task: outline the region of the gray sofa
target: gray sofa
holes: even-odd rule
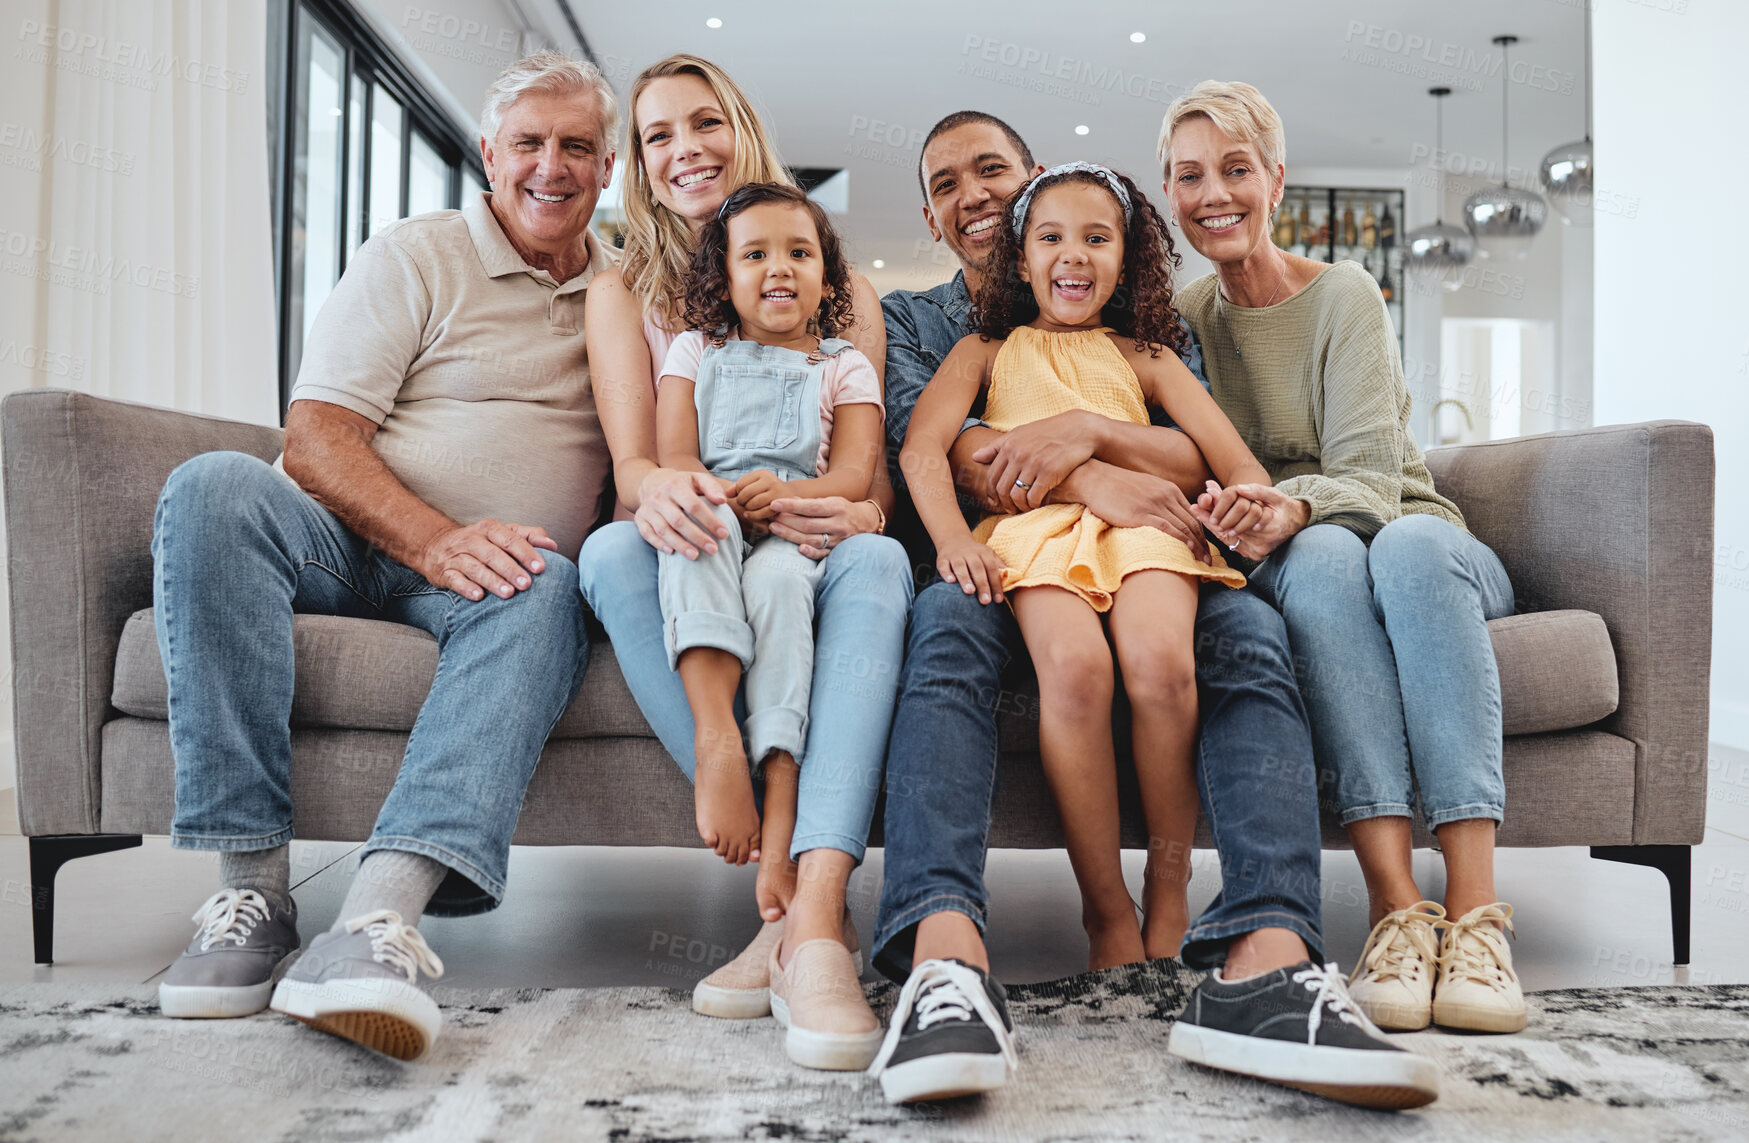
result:
[[[1594,856],[1657,866],[1671,879],[1674,961],[1688,962],[1689,853],[1704,833],[1714,476],[1711,430],[1700,424],[1664,421],[1433,450],[1428,459],[1441,491],[1459,503],[1475,533],[1499,552],[1516,586],[1520,614],[1491,624],[1503,681],[1508,816],[1499,836],[1501,846],[1589,846]],[[280,450],[279,430],[41,388],[9,395],[1,406],[20,817],[31,847],[37,962],[51,961],[54,872],[69,858],[138,844],[140,835],[168,833],[174,801],[164,678],[152,631],[150,538],[155,499],[172,468],[202,451],[237,450],[271,460]],[[406,736],[434,672],[436,643],[423,632],[387,623],[302,615],[295,623],[298,681],[293,713],[295,828],[300,839],[364,840],[395,777]],[[696,845],[690,787],[646,727],[605,642],[597,643],[580,697],[554,730],[533,781],[514,841],[530,845]],[[992,847],[1058,847],[1061,839],[1036,752],[1036,689],[1018,676],[1001,705],[1002,770],[991,835]],[[1133,797],[1126,822],[1126,844],[1145,844]],[[1326,844],[1345,846],[1341,829],[1326,815]]]

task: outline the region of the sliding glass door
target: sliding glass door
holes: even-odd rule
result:
[[[318,312],[361,244],[400,218],[460,206],[463,193],[485,189],[474,140],[444,112],[343,0],[276,0],[273,51],[283,53],[281,104],[269,121],[286,127],[276,144],[275,187],[276,266],[281,318],[280,347],[282,407],[297,376],[303,345]]]

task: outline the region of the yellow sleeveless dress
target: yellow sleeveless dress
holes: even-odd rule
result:
[[[1024,513],[987,516],[973,534],[991,547],[1007,565],[1002,574],[1003,591],[1044,584],[1072,590],[1098,611],[1107,611],[1124,576],[1137,571],[1159,569],[1239,587],[1247,582],[1241,573],[1225,564],[1211,544],[1214,565],[1200,564],[1182,541],[1154,527],[1115,528],[1079,504],[1050,504]],[[1151,423],[1138,378],[1104,328],[1060,334],[1021,325],[1013,330],[997,353],[986,395],[985,422],[1004,432],[1029,422],[1073,410],[1085,410],[1142,426]]]

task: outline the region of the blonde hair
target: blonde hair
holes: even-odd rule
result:
[[[625,284],[639,300],[644,313],[670,328],[682,328],[687,278],[695,238],[686,219],[657,202],[644,164],[636,108],[640,95],[657,79],[691,75],[702,79],[711,89],[735,134],[735,155],[726,173],[726,194],[750,183],[795,184],[779,157],[752,103],[740,87],[718,66],[700,57],[677,53],[644,69],[630,86],[625,140],[622,200],[626,238],[620,269]]]
[[[598,99],[600,141],[603,148],[610,145],[617,128],[617,103],[612,88],[595,64],[571,58],[556,51],[542,50],[510,64],[488,88],[480,120],[480,132],[487,141],[495,141],[504,114],[523,96],[530,93],[569,95],[590,92]]]
[[[1205,80],[1170,104],[1165,114],[1158,143],[1157,153],[1165,175],[1170,178],[1172,137],[1180,124],[1193,116],[1204,115],[1224,134],[1241,143],[1255,143],[1272,182],[1277,176],[1278,168],[1285,164],[1285,137],[1281,119],[1273,107],[1258,89],[1248,83]]]

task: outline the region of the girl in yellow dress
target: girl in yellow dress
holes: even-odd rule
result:
[[[937,548],[937,571],[987,604],[1010,602],[1035,666],[1040,686],[1040,750],[1082,896],[1092,969],[1176,954],[1188,924],[1187,886],[1197,802],[1193,750],[1198,725],[1193,636],[1200,585],[1211,579],[1237,588],[1246,582],[1195,532],[1185,531],[1197,546],[1157,528],[1113,528],[1078,503],[1044,503],[1052,489],[1017,479],[1007,498],[1030,510],[984,518],[974,534],[960,513],[946,455],[981,391],[985,399],[984,421],[999,430],[1078,409],[1137,426],[1149,426],[1148,404],[1158,405],[1195,441],[1220,484],[1269,483],[1267,474],[1176,352],[1186,339],[1172,306],[1171,268],[1177,260],[1165,222],[1132,181],[1101,166],[1074,162],[1039,174],[1012,199],[975,309],[979,331],[958,342],[917,402],[900,461],[915,504]],[[1150,843],[1144,890],[1145,925],[1139,924],[1121,871],[1116,762],[1111,723],[1114,653],[1132,709],[1134,756]]]

